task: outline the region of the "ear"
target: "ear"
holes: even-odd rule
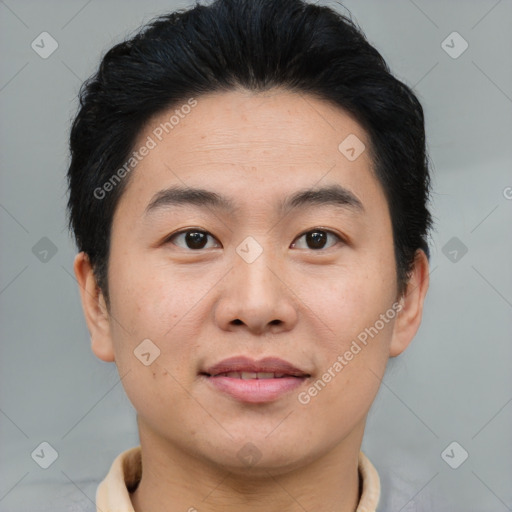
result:
[[[91,347],[94,354],[100,359],[107,362],[111,362],[115,360],[110,327],[109,315],[103,294],[97,284],[89,258],[86,253],[81,252],[75,256],[74,265],[74,272],[79,285],[82,305],[86,321],[91,338]]]
[[[417,332],[421,322],[425,297],[429,286],[429,265],[427,257],[423,250],[418,249],[416,252],[414,263],[406,289],[400,301],[401,308],[398,313],[395,322],[392,339],[390,346],[390,357],[395,357],[402,353],[409,345]]]

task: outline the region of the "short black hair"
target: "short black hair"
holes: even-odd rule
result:
[[[324,99],[348,112],[364,128],[370,139],[370,153],[375,174],[384,190],[392,222],[398,289],[400,295],[404,294],[417,249],[422,249],[429,258],[427,236],[433,222],[428,207],[430,188],[429,162],[426,150],[424,116],[421,104],[411,89],[392,75],[383,57],[368,41],[361,29],[351,18],[325,6],[313,5],[301,0],[217,0],[207,6],[196,3],[192,8],[158,16],[140,28],[134,36],[110,49],[104,56],[96,73],[83,83],[79,93],[80,105],[70,131],[70,165],[68,171],[69,199],[68,204],[69,228],[73,231],[78,249],[88,254],[98,284],[109,305],[108,268],[111,227],[116,206],[131,175],[125,177],[107,194],[96,193],[130,157],[136,139],[150,118],[163,111],[203,94],[244,89],[256,92],[279,88]]]

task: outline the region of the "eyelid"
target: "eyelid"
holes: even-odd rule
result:
[[[164,244],[168,243],[172,243],[171,240],[175,237],[188,232],[198,232],[203,233],[212,238],[219,244],[222,245],[218,239],[208,231],[202,228],[192,227],[188,227],[180,230],[173,233],[164,239]],[[340,243],[346,244],[348,243],[346,239],[341,235],[334,231],[328,228],[324,228],[320,226],[316,226],[305,230],[301,233],[293,240],[292,245],[296,242],[295,241],[301,238],[305,235],[312,232],[316,231],[320,231],[325,232],[332,235],[337,238]],[[325,250],[320,249],[316,250],[312,249],[313,252],[324,252],[329,249],[334,247],[338,244],[335,244]],[[193,251],[195,252],[199,252],[203,249]]]
[[[328,228],[324,228],[320,226],[315,226],[317,227],[310,228],[304,231],[299,235],[295,238],[293,243],[297,240],[301,238],[305,235],[309,233],[317,231],[321,231],[332,235],[336,237],[338,241],[344,244],[347,244],[345,237],[332,230]],[[339,244],[335,244],[327,249],[322,249],[316,250],[312,249],[312,251],[317,253],[324,252],[334,247]]]
[[[184,234],[190,232],[198,232],[203,233],[209,237],[214,239],[218,244],[223,245],[217,239],[216,237],[206,230],[202,228],[190,227],[189,228],[185,228],[178,231],[174,232],[165,238],[163,242],[164,244],[169,243],[171,243],[171,240],[176,237],[182,234]],[[194,252],[198,252],[201,250],[197,250]]]
[[[335,231],[334,231],[329,228],[325,228],[320,226],[316,226],[312,228],[310,228],[305,230],[300,234],[296,237],[298,238],[308,233],[316,231],[322,231],[327,233],[332,234],[337,237],[341,240],[343,240],[343,236]]]

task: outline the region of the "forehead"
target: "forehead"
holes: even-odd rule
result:
[[[237,163],[247,163],[244,157],[248,152],[258,162],[258,156],[263,157],[270,154],[281,157],[278,163],[296,158],[304,159],[308,162],[317,162],[318,156],[328,157],[332,152],[332,160],[337,157],[341,140],[351,134],[366,142],[366,133],[348,113],[328,102],[301,94],[279,90],[263,93],[255,93],[248,91],[232,91],[201,96],[195,99],[197,105],[181,116],[171,115],[184,109],[185,102],[155,116],[145,127],[141,135],[142,142],[146,136],[152,136],[158,145],[169,145],[178,150],[184,142],[194,163],[204,157],[209,159],[213,153],[228,154],[233,158],[238,158]],[[188,155],[180,153],[180,161],[185,163]],[[162,129],[162,140],[157,140]]]
[[[296,190],[339,183],[352,192],[363,204],[366,200],[364,196],[379,194],[379,186],[373,175],[371,158],[369,154],[370,141],[361,126],[345,111],[325,101],[310,96],[279,90],[274,90],[266,93],[254,93],[247,91],[231,91],[200,96],[191,101],[185,101],[153,117],[140,133],[134,149],[151,145],[152,149],[137,164],[130,178],[130,182],[121,199],[142,212],[158,192],[173,185],[208,188],[218,191],[235,200],[235,206],[243,207],[244,203],[264,205],[272,197],[287,195]],[[354,151],[347,153],[346,140]]]

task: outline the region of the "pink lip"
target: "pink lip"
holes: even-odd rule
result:
[[[270,402],[275,400],[285,393],[297,388],[306,380],[306,377],[288,377],[265,379],[256,379],[246,380],[222,376],[217,377],[207,377],[208,382],[218,390],[223,392],[240,401],[254,403]]]
[[[202,372],[210,376],[214,376],[221,373],[234,372],[263,372],[282,373],[293,376],[299,377],[308,376],[308,374],[286,361],[279,358],[271,357],[264,358],[258,361],[244,356],[237,356],[223,360],[216,364],[208,368]]]
[[[267,358],[257,361],[241,356],[227,359],[216,364],[202,373],[207,379],[208,383],[218,390],[225,393],[238,400],[251,403],[258,403],[274,401],[284,394],[301,386],[310,375],[287,362],[278,358]],[[284,377],[265,379],[242,379],[218,375],[231,372],[251,372],[284,373]]]

